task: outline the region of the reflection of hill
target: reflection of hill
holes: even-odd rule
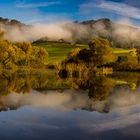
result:
[[[69,77],[62,79],[53,71],[45,71],[39,72],[41,71],[23,72],[9,72],[5,71],[0,74],[0,110],[2,111],[10,109],[11,110],[16,109],[21,106],[28,105],[35,105],[40,106],[51,107],[57,107],[69,109],[81,109],[90,111],[109,112],[109,111],[119,107],[120,108],[133,105],[134,104],[138,104],[140,98],[138,94],[139,90],[139,83],[140,75],[135,73],[127,74],[115,74],[108,76],[96,76],[98,77],[93,76],[80,78]],[[125,82],[119,82],[123,80]],[[24,94],[28,92],[30,94]],[[39,91],[35,92],[34,90]],[[130,99],[134,99],[133,101]]]
[[[65,85],[65,80],[61,80],[54,71],[22,71],[18,72],[4,71],[0,73],[0,95],[7,95],[11,93],[11,92],[20,93],[27,93],[31,92],[32,89],[40,90],[45,89],[61,89],[70,88],[66,83]]]
[[[79,90],[65,90],[61,91],[55,90],[45,90],[41,92],[38,92],[33,90],[29,93],[31,94],[27,94],[19,93],[21,94],[13,93],[12,93],[6,96],[1,96],[0,101],[1,101],[0,106],[0,110],[3,111],[12,110],[26,105],[35,107],[52,108],[59,110],[76,110],[80,109],[88,111],[96,111],[104,113],[107,113],[111,111],[120,110],[120,112],[125,113],[135,106],[139,106],[140,99],[139,90],[138,88],[137,91],[133,92],[128,88],[122,88],[115,87],[111,94],[110,94],[106,100],[102,101],[94,100],[90,99],[87,93],[87,91]]]

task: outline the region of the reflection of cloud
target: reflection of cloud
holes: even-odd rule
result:
[[[41,94],[37,92],[34,91],[33,93],[24,95],[25,94],[17,94],[15,93],[11,94],[8,96],[4,98],[3,99],[3,100],[6,106],[7,105],[17,105],[15,104],[20,105],[28,105],[42,107],[49,107],[53,108],[57,107],[59,108],[63,106],[60,106],[71,99],[69,98],[71,98],[69,94],[63,94],[59,93],[56,91],[51,91],[47,94]]]
[[[64,90],[63,92],[55,91],[44,91],[42,94],[33,90],[32,93],[28,94],[19,94],[13,93],[7,96],[2,98],[2,100],[5,106],[14,106],[18,105],[21,106],[28,105],[32,107],[35,107],[52,108],[54,109],[68,111],[72,109],[85,109],[90,110],[90,109],[94,110],[101,111],[108,106],[111,111],[107,114],[102,114],[91,112],[93,113],[83,113],[83,117],[78,118],[78,123],[81,128],[89,132],[98,132],[107,131],[115,129],[119,129],[134,125],[140,122],[140,115],[139,117],[140,108],[139,110],[140,105],[139,103],[140,99],[139,90],[134,93],[129,91],[130,90],[115,89],[114,94],[109,97],[106,101],[99,102],[93,102],[89,99],[87,94],[83,91],[79,90]]]
[[[133,105],[139,105],[140,103],[140,98],[139,89],[136,90],[138,91],[133,92],[127,89],[116,89],[114,94],[113,95],[109,97],[108,102],[110,105],[110,109],[113,110],[117,108],[128,107],[132,108],[130,107],[132,106],[133,108]]]
[[[140,98],[139,89],[138,87],[137,91],[133,92],[127,89],[115,89],[114,93],[104,102],[98,102],[98,110],[100,110],[103,108],[104,108],[108,107],[110,112],[107,114],[106,115],[102,114],[97,114],[95,118],[96,118],[96,121],[91,121],[93,120],[87,121],[83,119],[82,118],[79,122],[80,127],[91,133],[95,132],[99,132],[108,131],[115,129],[120,129],[128,127],[140,123]],[[99,107],[101,106],[102,108]]]
[[[33,91],[29,94],[19,94],[13,93],[7,96],[2,98],[2,100],[4,103],[4,104],[8,106],[13,105],[27,105],[45,107],[50,107],[55,108],[55,107],[59,108],[74,109],[85,109],[90,111],[95,110],[101,112],[105,112],[103,111],[107,110],[110,112],[115,110],[122,114],[125,115],[132,109],[140,103],[140,99],[139,90],[134,93],[127,89],[115,89],[114,94],[110,95],[107,100],[103,101],[94,101],[93,103],[92,99],[90,100],[86,91],[78,90],[64,90],[62,94],[61,92],[55,90],[51,91],[52,90],[46,91],[42,94],[36,91]]]
[[[30,106],[41,107],[58,109],[63,110],[68,110],[83,109],[88,111],[92,111],[95,110],[100,111],[104,110],[104,102],[103,100],[102,104],[99,102],[91,102],[93,101],[89,99],[87,92],[79,90],[66,90],[62,93],[58,91],[52,90],[54,91],[49,90],[51,91],[46,91],[46,93],[41,94],[41,93],[34,91],[29,94],[21,94],[23,93],[18,94],[16,93],[12,93],[5,97],[5,95],[2,99],[3,104],[4,102],[5,107],[18,107],[27,105]]]
[[[47,93],[41,94],[38,92],[33,91],[32,93],[28,94],[19,94],[13,93],[5,97],[4,96],[2,100],[6,106],[22,106],[27,105],[39,107],[55,108],[62,109],[67,108],[68,110],[70,109],[83,108],[87,106],[88,108],[88,104],[89,100],[87,95],[81,93],[80,95],[78,92],[72,93],[75,91],[73,91],[68,90],[63,93],[56,91],[47,91]]]
[[[119,129],[124,128],[129,126],[134,125],[140,122],[140,115],[136,112],[137,113],[129,114],[126,116],[116,116],[118,117],[111,116],[111,114],[108,115],[107,118],[103,117],[99,117],[97,118],[96,116],[96,119],[100,119],[96,122],[92,123],[92,121],[88,122],[86,121],[85,123],[82,119],[79,123],[80,127],[84,129],[89,132],[93,133],[94,132],[98,132],[107,131],[115,129]]]

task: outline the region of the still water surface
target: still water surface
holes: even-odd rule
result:
[[[140,126],[140,75],[136,73],[117,73],[107,76],[93,76],[81,78],[61,78],[52,71],[42,72],[6,72],[8,71],[0,73],[0,139],[5,140],[13,139],[26,140],[67,140],[97,140],[140,139],[140,132],[139,134]]]

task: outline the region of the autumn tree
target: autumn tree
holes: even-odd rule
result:
[[[76,48],[72,50],[68,53],[68,58],[70,58],[74,57],[78,54],[81,49],[80,48]]]
[[[108,65],[111,64],[111,63],[116,61],[116,55],[112,52],[109,41],[106,39],[98,38],[97,38],[93,39],[93,40],[89,42],[89,49],[80,49],[76,48],[69,52],[68,54],[68,58],[64,61],[63,65],[66,64],[71,63],[82,64],[82,65],[92,69],[93,68],[94,68],[98,66]]]
[[[106,39],[97,38],[93,39],[93,40],[89,42],[89,47],[92,53],[92,60],[95,64],[96,65],[102,65],[110,63],[116,61],[116,57],[113,53],[110,47],[110,44],[108,40]]]
[[[34,47],[33,50],[33,55],[34,53],[32,60],[31,58],[31,63],[35,65],[38,65],[44,63],[44,62],[48,57],[48,53],[44,48]]]
[[[0,39],[2,39],[4,35],[4,32],[2,30],[0,33]]]
[[[36,67],[40,67],[40,65],[44,65],[44,63],[46,60],[48,56],[48,55],[47,51],[43,48],[36,47],[32,47],[31,43],[26,42],[12,43],[6,40],[0,40],[0,64],[5,68],[13,68],[17,66],[29,66],[34,67],[34,64],[36,64],[35,68]]]

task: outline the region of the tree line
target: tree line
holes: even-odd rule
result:
[[[84,49],[76,48],[69,52],[68,55],[67,59],[65,59],[62,63],[62,67],[65,68],[66,66],[67,65],[71,63],[72,64],[81,64],[86,65],[87,68],[93,69],[105,67],[110,67],[114,69],[115,70],[134,71],[139,71],[140,69],[140,51],[138,48],[134,48],[130,49],[129,53],[123,54],[117,54],[113,53],[111,46],[111,44],[108,39],[100,38],[95,38],[89,42],[89,49]]]

